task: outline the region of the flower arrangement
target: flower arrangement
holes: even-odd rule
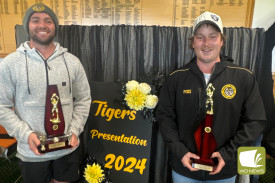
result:
[[[156,105],[157,107],[158,101],[158,96],[161,88],[165,79],[165,76],[159,72],[153,71],[155,70],[151,68],[148,72],[140,77],[138,78],[139,82],[135,80],[131,80],[126,83],[119,81],[121,83],[122,89],[122,93],[123,97],[122,100],[122,104],[128,108],[132,110],[141,111],[143,112],[143,117],[146,118],[151,118],[152,122],[155,122],[154,114],[155,110]]]
[[[154,109],[156,106],[158,102],[158,98],[157,96],[150,93],[152,89],[151,88],[147,83],[140,83],[135,80],[132,80],[127,82],[124,88],[125,92],[124,91],[125,95],[124,99],[126,103],[126,104],[130,109],[138,111],[143,110],[146,108],[149,109]]]
[[[101,165],[100,167],[97,163],[93,163],[93,165],[92,166],[88,164],[86,168],[85,167],[84,176],[85,178],[88,183],[101,183],[102,181],[105,177],[104,172],[103,174],[104,170],[101,169]]]
[[[80,183],[112,183],[112,182],[108,177],[108,176],[111,172],[111,170],[107,168],[105,168],[105,164],[103,163],[99,164],[96,160],[96,158],[91,156],[90,154],[87,154],[86,158],[81,161],[80,164],[80,169],[83,175],[80,181]]]

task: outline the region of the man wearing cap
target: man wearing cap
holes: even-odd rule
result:
[[[172,170],[173,183],[194,183],[205,182],[209,183],[213,182],[218,183],[234,183],[237,172],[237,149],[241,146],[251,146],[256,139],[262,132],[265,126],[266,117],[264,107],[259,93],[258,86],[253,73],[249,70],[241,67],[232,63],[232,60],[220,56],[220,51],[223,46],[225,41],[223,33],[223,27],[221,19],[218,15],[210,12],[205,12],[198,17],[194,22],[193,35],[191,39],[191,46],[196,55],[190,62],[181,68],[173,72],[167,77],[166,81],[161,90],[157,112],[156,113],[163,139],[169,150]],[[208,162],[204,164],[196,163],[202,161],[202,156],[205,152],[210,153]]]
[[[17,139],[17,157],[20,159],[19,164],[24,182],[28,183],[71,182],[78,180],[79,174],[78,170],[79,166],[79,136],[83,129],[87,119],[91,102],[90,89],[84,69],[78,58],[71,54],[58,43],[54,41],[58,28],[58,21],[56,15],[50,8],[43,4],[35,4],[26,11],[23,21],[23,25],[31,40],[21,44],[19,48],[1,61],[0,68],[0,124],[5,127],[9,134]],[[64,133],[68,133],[72,134],[70,144],[73,147],[46,153],[41,153],[37,150],[40,143],[38,136],[46,134],[44,125],[46,100],[47,89],[51,85],[56,85],[59,92],[59,97],[63,112],[65,124],[65,128]]]

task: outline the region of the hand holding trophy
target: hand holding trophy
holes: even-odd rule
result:
[[[72,133],[64,134],[65,124],[63,113],[62,109],[59,95],[57,85],[49,85],[48,87],[46,99],[45,120],[45,130],[47,134],[43,136],[39,136],[40,143],[41,143],[38,147],[38,151],[41,153],[45,153],[72,147],[70,143],[71,141]]]
[[[193,160],[192,167],[195,168],[208,171],[213,171],[213,168],[215,164],[211,158],[212,153],[215,151],[217,144],[214,136],[212,131],[213,113],[214,115],[213,108],[213,94],[215,89],[212,84],[211,82],[207,87],[206,92],[207,96],[206,105],[206,109],[207,109],[205,117],[196,131],[194,135],[196,143],[197,150],[200,157],[201,158],[197,160]]]

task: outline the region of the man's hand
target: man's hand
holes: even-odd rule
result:
[[[74,148],[79,144],[78,139],[78,138],[73,132],[72,135],[70,144],[72,147],[73,148]]]
[[[225,161],[224,160],[220,154],[219,152],[214,152],[211,157],[212,158],[217,158],[218,160],[218,165],[214,167],[213,171],[210,173],[209,173],[210,175],[214,175],[220,172],[225,165]]]
[[[28,143],[31,150],[37,155],[42,155],[41,152],[40,154],[37,147],[40,145],[40,141],[35,133],[31,133],[28,138]]]
[[[181,160],[182,164],[186,167],[191,171],[197,171],[200,169],[193,168],[191,164],[192,162],[191,158],[194,159],[199,159],[200,157],[195,154],[194,154],[190,152],[188,152],[188,154],[187,152]]]

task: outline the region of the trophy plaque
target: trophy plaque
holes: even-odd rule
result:
[[[213,171],[213,168],[215,164],[211,158],[210,158],[212,154],[215,150],[217,145],[216,142],[215,138],[212,131],[213,113],[214,115],[213,108],[213,94],[215,89],[212,84],[211,82],[207,87],[206,92],[207,96],[206,105],[206,114],[200,125],[196,131],[194,135],[195,140],[198,154],[201,158],[197,160],[193,160],[192,167],[195,168],[207,171]]]
[[[41,153],[45,153],[72,147],[71,145],[70,145],[72,133],[66,134],[64,134],[65,127],[65,123],[62,108],[58,90],[57,85],[48,85],[46,100],[45,111],[45,120],[44,124],[46,133],[47,135],[38,136],[41,144],[38,147],[38,151]]]

